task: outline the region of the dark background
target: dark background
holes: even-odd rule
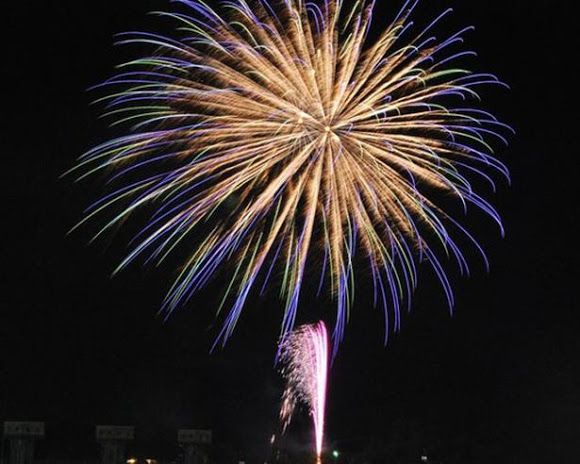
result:
[[[274,296],[252,300],[225,350],[207,354],[218,328],[212,316],[219,297],[219,281],[208,288],[165,324],[155,314],[174,272],[171,268],[145,269],[134,266],[111,280],[109,276],[124,249],[123,238],[109,238],[87,247],[91,230],[65,236],[99,188],[96,182],[76,185],[58,178],[84,150],[113,135],[99,116],[86,89],[111,75],[115,65],[135,55],[135,50],[113,47],[113,33],[130,30],[171,31],[171,25],[144,14],[151,10],[168,8],[167,1],[83,1],[9,2],[3,7],[2,26],[7,35],[2,47],[3,64],[2,155],[9,165],[3,169],[3,286],[0,316],[0,420],[42,420],[47,422],[47,437],[38,449],[41,457],[81,459],[96,456],[93,424],[134,424],[138,431],[134,451],[171,459],[174,454],[175,430],[179,427],[213,428],[217,443],[231,461],[243,457],[252,463],[265,461],[269,437],[277,428],[277,410],[282,384],[272,365],[282,308]],[[457,13],[438,30],[443,33],[471,23],[478,27],[466,44],[480,53],[475,68],[494,72],[512,86],[512,91],[486,90],[486,107],[517,130],[508,149],[498,146],[498,156],[511,167],[513,186],[500,182],[498,194],[486,193],[505,218],[506,239],[475,213],[466,220],[489,252],[492,268],[489,274],[473,259],[473,275],[466,280],[451,273],[457,296],[456,313],[450,317],[434,277],[424,268],[412,311],[385,350],[380,312],[371,308],[364,289],[358,293],[347,334],[331,373],[328,412],[327,443],[349,453],[363,452],[416,458],[424,451],[446,462],[543,463],[574,462],[575,445],[580,438],[580,384],[576,270],[573,263],[578,241],[571,231],[578,213],[574,188],[578,165],[572,101],[578,76],[572,72],[565,10],[548,1],[422,1],[414,17],[420,25],[450,5]],[[401,3],[388,1],[377,5],[376,24],[383,27]],[[301,307],[304,320],[332,309],[326,302],[304,301]],[[304,419],[290,432],[299,446],[309,426]]]

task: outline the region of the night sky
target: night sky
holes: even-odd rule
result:
[[[139,50],[113,46],[113,34],[131,30],[170,32],[173,25],[145,13],[169,7],[165,0],[82,1],[15,1],[3,7],[3,29],[9,33],[2,46],[3,95],[2,153],[8,164],[3,171],[3,288],[0,315],[0,420],[45,420],[48,434],[38,451],[40,457],[82,459],[98,455],[93,439],[94,424],[136,425],[138,439],[132,450],[165,458],[174,458],[177,427],[211,428],[225,456],[263,463],[271,434],[277,430],[277,412],[282,383],[273,366],[282,307],[274,293],[251,299],[228,346],[210,355],[209,350],[219,326],[213,316],[224,284],[218,279],[165,323],[155,314],[175,273],[171,266],[154,269],[134,266],[112,279],[110,275],[124,251],[126,235],[122,230],[89,246],[92,228],[66,236],[100,188],[100,179],[79,184],[58,178],[84,150],[119,133],[106,126],[86,89],[111,76],[115,65],[136,55]],[[384,346],[381,313],[371,306],[370,288],[362,276],[346,337],[331,371],[328,413],[327,443],[351,454],[379,446],[400,446],[415,459],[423,449],[447,462],[542,463],[569,462],[580,437],[579,317],[573,256],[578,245],[571,231],[576,219],[577,150],[572,99],[578,78],[570,69],[578,52],[567,52],[566,10],[555,10],[555,1],[423,1],[414,17],[421,25],[450,5],[457,11],[438,31],[451,32],[465,25],[476,25],[465,46],[480,53],[474,68],[495,73],[513,88],[484,90],[485,106],[517,130],[508,149],[497,144],[499,158],[509,166],[513,177],[511,187],[500,180],[498,193],[485,192],[503,215],[507,232],[504,240],[490,222],[476,212],[464,220],[486,246],[492,266],[488,275],[473,252],[471,278],[462,278],[449,267],[457,299],[455,314],[451,318],[433,273],[423,267],[412,313],[404,318],[403,329]],[[333,306],[326,300],[305,299],[300,306],[302,323],[322,316],[332,322]],[[378,1],[376,27],[384,26],[401,2]],[[303,442],[309,424],[303,419],[290,431],[297,447]]]

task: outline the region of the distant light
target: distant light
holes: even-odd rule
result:
[[[270,439],[270,444],[274,444],[276,437],[276,436],[277,435],[273,434]]]
[[[337,458],[341,455],[340,454],[338,450],[333,450],[332,453],[332,457],[336,459]]]
[[[427,462],[428,460],[428,456],[424,455],[421,456],[421,461],[423,462]]]
[[[129,464],[135,464],[137,463],[137,459],[135,458],[131,458],[127,459],[126,463]]]

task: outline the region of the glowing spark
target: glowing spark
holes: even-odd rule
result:
[[[472,242],[488,264],[479,243],[447,212],[449,198],[466,208],[472,204],[502,226],[494,208],[473,190],[471,177],[493,182],[488,170],[508,176],[507,168],[492,156],[488,138],[504,139],[500,132],[509,128],[484,111],[470,107],[465,101],[477,96],[474,88],[483,84],[503,84],[491,74],[476,74],[450,65],[455,60],[473,53],[457,51],[466,28],[439,41],[427,34],[444,15],[413,36],[409,17],[417,1],[407,1],[394,21],[373,44],[366,44],[374,3],[359,1],[349,10],[341,0],[283,0],[271,6],[267,0],[257,0],[250,6],[243,0],[223,1],[221,15],[200,0],[180,0],[192,13],[158,13],[179,23],[183,35],[178,40],[148,33],[123,34],[119,42],[152,45],[152,55],[122,64],[120,73],[102,85],[119,89],[102,98],[115,124],[130,124],[130,133],[87,151],[73,170],[81,173],[79,178],[108,171],[115,189],[93,204],[83,222],[114,210],[96,237],[124,222],[133,213],[147,211],[151,215],[115,272],[145,254],[148,262],[159,264],[187,243],[191,250],[167,295],[162,310],[167,315],[186,302],[224,266],[233,272],[221,304],[231,304],[218,339],[224,343],[233,331],[252,288],[267,288],[271,279],[279,278],[285,308],[281,333],[292,331],[307,271],[320,272],[320,284],[337,303],[334,343],[340,342],[354,296],[354,254],[363,253],[374,285],[375,304],[384,307],[386,335],[400,327],[402,306],[408,306],[417,280],[417,262],[430,263],[452,308],[453,293],[438,254],[455,259],[462,274],[468,272],[467,262],[456,240],[457,234]]]
[[[285,337],[280,346],[280,361],[283,367],[281,372],[287,382],[287,387],[284,392],[280,415],[284,431],[290,423],[297,403],[302,403],[308,407],[314,426],[316,454],[319,462],[323,445],[328,363],[328,340],[327,331],[324,323],[321,321],[316,324],[302,326]]]

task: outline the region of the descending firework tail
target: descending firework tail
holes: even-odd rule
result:
[[[358,251],[368,263],[368,275],[374,284],[375,303],[385,310],[385,333],[399,329],[401,308],[407,307],[417,280],[417,262],[430,263],[452,308],[453,296],[440,256],[455,260],[463,274],[469,270],[457,238],[470,240],[488,263],[479,244],[440,202],[443,197],[454,199],[465,209],[472,204],[502,226],[496,210],[472,189],[473,178],[481,178],[494,186],[491,170],[509,176],[506,167],[492,156],[489,137],[505,141],[501,133],[510,129],[487,112],[467,105],[478,98],[475,87],[485,84],[502,84],[491,74],[476,74],[453,66],[453,62],[475,53],[459,50],[466,28],[438,40],[429,33],[448,10],[420,32],[413,33],[409,17],[417,1],[409,1],[375,43],[366,45],[374,3],[359,1],[347,7],[344,1],[256,0],[251,6],[243,0],[221,2],[220,14],[200,0],[182,1],[184,12],[158,13],[177,22],[183,34],[180,40],[149,33],[123,33],[119,42],[151,45],[153,54],[121,65],[121,72],[101,85],[115,90],[102,97],[115,124],[129,124],[131,133],[88,150],[73,170],[81,178],[100,172],[109,172],[112,190],[92,205],[82,223],[111,211],[97,237],[140,210],[150,215],[116,272],[144,254],[147,262],[161,263],[178,248],[191,248],[161,309],[166,315],[190,299],[220,268],[230,269],[231,277],[221,304],[230,307],[223,315],[223,327],[217,339],[224,343],[231,335],[252,288],[265,290],[275,280],[284,302],[282,334],[293,328],[306,271],[319,276],[319,292],[324,289],[337,303],[334,345],[341,339],[354,296],[354,258]]]
[[[283,394],[280,415],[284,431],[289,424],[292,418],[297,404],[304,404],[308,409],[314,425],[315,444],[317,457],[320,459],[323,443],[327,381],[328,363],[328,338],[325,324],[321,321],[314,325],[308,325],[302,326],[284,337],[280,345],[279,358],[282,367],[281,372],[287,383],[287,386]]]

